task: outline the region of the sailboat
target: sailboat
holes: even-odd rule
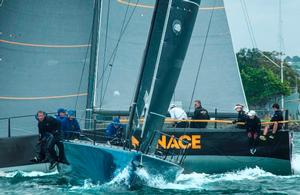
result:
[[[187,111],[191,112],[191,102],[195,99],[200,98],[203,104],[210,111],[210,116],[216,120],[212,120],[209,127],[204,129],[182,128],[172,128],[166,125],[163,129],[164,133],[178,137],[191,142],[192,146],[186,150],[186,158],[183,165],[185,173],[197,172],[214,173],[222,173],[257,166],[265,170],[275,174],[286,175],[294,172],[291,165],[292,155],[292,142],[293,132],[286,128],[278,133],[277,139],[273,141],[263,142],[259,143],[257,151],[254,155],[249,152],[248,140],[244,129],[238,129],[230,123],[232,119],[237,117],[237,114],[232,114],[235,103],[241,103],[247,107],[247,103],[236,59],[234,52],[229,28],[223,1],[215,0],[216,1],[202,0],[194,31],[180,76],[172,98],[173,103],[179,104]],[[112,94],[116,91],[120,91],[121,95],[111,96],[107,98],[102,98],[103,109],[98,112],[98,116],[105,116],[118,115],[131,116],[125,111],[124,106],[128,105],[125,98],[121,98],[128,95],[118,87],[118,79],[114,79],[109,85],[107,93]],[[180,150],[188,146],[171,138],[161,135],[156,140],[160,148],[165,149],[170,149],[169,156],[180,154]],[[146,102],[146,108],[148,108],[147,102],[148,98],[149,86],[145,85],[138,99],[138,103]],[[138,120],[143,118],[145,106],[142,103],[137,108],[136,124],[139,125]],[[134,137],[138,139],[142,133],[140,132],[135,132]],[[144,7],[150,4],[145,4],[142,1],[139,6]],[[124,76],[132,74],[132,72],[123,72]],[[220,121],[216,119],[222,119],[230,118],[230,120]],[[98,141],[105,141],[100,136]],[[226,127],[222,124],[218,124],[218,122],[225,123]],[[148,80],[145,77],[143,81]],[[126,46],[130,46],[129,42]]]
[[[73,108],[78,96],[78,110],[83,109],[86,89],[74,96],[66,97],[56,95],[73,94],[77,93],[78,85],[81,79],[80,72],[83,63],[87,64],[89,60],[84,58],[88,55],[91,24],[93,16],[91,9],[95,1],[66,0],[63,4],[59,4],[55,1],[47,1],[46,8],[42,1],[32,0],[30,4],[17,1],[4,1],[0,8],[0,26],[4,29],[1,35],[1,45],[0,50],[3,55],[0,82],[6,84],[1,92],[7,96],[44,96],[42,97],[11,99],[5,97],[0,102],[0,117],[23,115],[35,113],[39,109],[52,112],[59,107]],[[205,108],[210,111],[210,117],[218,119],[227,117],[231,120],[237,116],[232,113],[235,103],[247,104],[233,48],[223,0],[202,0],[189,46],[175,90],[171,101],[182,105],[185,110],[190,111],[191,89],[195,84],[195,79],[199,65],[201,64],[199,75],[193,98],[200,98]],[[101,54],[100,59],[105,59],[114,78],[109,80],[109,71],[104,80],[95,90],[98,97],[96,105],[102,105],[96,117],[128,115],[137,75],[139,62],[146,44],[148,27],[154,6],[154,1],[137,1],[118,0],[114,1],[103,1],[103,16],[111,16],[102,20],[100,42],[101,46],[108,38],[106,58],[104,54],[105,48],[99,48]],[[272,142],[260,143],[255,156],[249,153],[248,141],[244,131],[231,126],[224,128],[216,123],[215,127],[203,129],[175,129],[163,126],[163,133],[192,140],[196,147],[185,150],[186,158],[182,165],[186,173],[194,172],[217,173],[258,166],[267,171],[277,174],[291,174],[292,144],[292,132],[287,129],[280,132],[278,138]],[[29,161],[35,153],[36,135],[36,123],[33,115],[26,118],[15,119],[11,121],[12,130],[11,137],[7,139],[7,131],[1,131],[3,138],[1,138],[0,165],[0,170],[40,170],[47,171],[48,165],[34,164]],[[168,137],[161,135],[157,140],[161,148],[165,147],[168,152],[167,159],[182,151],[186,143],[179,143]],[[118,49],[118,55],[112,63],[109,59],[114,53],[114,46],[118,44],[119,37],[118,33],[127,9],[128,9],[127,19],[130,18],[130,11],[135,10],[132,18],[126,31],[122,30],[123,37]],[[148,100],[146,106],[139,104],[134,119],[134,124],[139,115],[149,104]],[[10,78],[12,74],[18,74],[19,84],[15,85]],[[83,71],[81,86],[86,86],[87,76],[87,71]],[[43,90],[49,81],[53,82],[52,91]],[[141,92],[138,101],[145,97],[149,97],[150,89],[146,88],[144,97]],[[132,133],[138,138],[141,134],[136,125],[132,126],[138,130]],[[46,36],[38,30],[43,28],[47,22]],[[17,24],[14,28],[15,33],[10,33],[11,23]],[[6,120],[1,125],[3,130],[7,129]],[[106,140],[97,137],[97,141],[106,143]],[[114,24],[111,28],[107,27],[107,23]],[[61,77],[66,80],[71,82],[61,82]],[[173,146],[172,150],[167,149],[169,144]],[[31,132],[20,131],[20,127]],[[103,70],[99,67],[100,78]],[[108,79],[108,87],[103,89],[106,83]],[[50,18],[55,22],[47,23]],[[18,157],[14,154],[23,154]],[[40,65],[43,65],[41,73]],[[66,74],[66,70],[72,73]],[[110,7],[107,11],[105,6]]]
[[[178,158],[171,159],[166,156],[159,156],[155,155],[156,146],[155,141],[161,130],[165,119],[164,115],[167,111],[173,94],[190,40],[193,29],[200,4],[200,0],[170,0],[160,1],[156,1],[148,38],[134,96],[130,110],[130,118],[126,132],[124,146],[113,146],[106,144],[78,141],[64,141],[66,158],[70,163],[71,169],[70,174],[79,178],[88,178],[101,183],[106,182],[113,178],[114,174],[128,168],[130,171],[130,175],[134,175],[134,171],[140,167],[144,169],[150,174],[162,176],[167,181],[174,181],[177,175],[183,171],[180,165],[184,159],[184,153]],[[138,100],[145,87],[149,89],[148,104],[145,110],[145,122],[142,128],[142,137],[140,150],[131,149],[130,138],[134,131],[133,122],[136,112],[137,106],[141,106]],[[91,66],[97,66],[99,26],[100,20],[101,1],[95,0],[94,20],[92,40]],[[89,83],[90,88],[94,86],[95,81],[92,78]],[[94,98],[93,93],[87,98]],[[90,68],[90,70],[97,70],[97,68]],[[88,113],[86,117],[91,117]]]

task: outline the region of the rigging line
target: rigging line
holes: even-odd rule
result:
[[[97,82],[99,82],[104,79],[103,78],[107,68],[108,68],[111,60],[116,52],[116,50],[118,47],[118,43],[120,42],[120,38],[122,35],[122,31],[124,27],[125,22],[126,20],[129,7],[129,5],[127,5],[124,18],[123,19],[122,23],[121,28],[117,42],[117,43],[112,53],[112,54],[109,59],[107,65],[103,64],[103,71],[100,77],[98,77]],[[105,46],[105,51],[107,48],[107,46]],[[101,102],[102,97],[101,95],[100,100]],[[107,26],[108,28],[108,24],[107,22]],[[107,35],[106,33],[106,37],[107,39]],[[108,18],[107,21],[108,23]]]
[[[89,52],[88,52],[90,48],[91,47],[87,47],[86,54],[85,52],[85,57],[81,72],[80,80],[79,85],[77,90],[77,94],[78,94],[81,88],[83,77],[84,72],[87,62],[87,56]],[[94,28],[91,28],[91,33],[90,31],[89,39],[88,43],[91,44],[91,39],[93,30],[92,29]],[[75,108],[74,106],[75,111],[77,109],[78,101],[78,95],[75,102]],[[92,25],[93,27],[93,24]]]
[[[105,73],[107,69],[111,63],[110,62],[113,56],[113,62],[115,57],[115,56],[117,52],[117,49],[119,45],[119,43],[121,39],[122,34],[124,27],[124,26],[127,16],[129,8],[129,5],[127,5],[124,17],[122,23],[119,35],[116,46],[115,47],[113,51],[112,55],[109,60],[108,63],[108,65],[105,65],[106,63],[103,64],[103,70],[100,78],[99,76],[97,82],[100,82],[100,80],[102,84],[101,88],[100,101],[100,108],[102,107],[102,103],[104,98],[103,89],[103,85]],[[108,17],[107,19],[107,28],[108,26]],[[105,45],[105,50],[107,49],[107,45]],[[106,35],[106,41],[107,39],[107,33]],[[108,81],[107,84],[108,86]],[[109,6],[108,8],[110,8]],[[105,88],[107,88],[106,86]]]
[[[257,43],[255,38],[254,33],[251,22],[248,12],[247,6],[245,1],[244,0],[240,0],[240,2],[241,4],[244,17],[247,27],[248,31],[252,44],[253,48],[257,48]]]
[[[254,48],[258,48],[257,43],[255,38],[253,29],[250,18],[248,12],[247,8],[246,3],[244,0],[240,0],[242,6],[242,10],[244,15],[244,17],[248,30],[249,35],[252,43],[252,47]],[[276,66],[280,68],[280,65],[277,63],[272,59],[267,56],[261,51],[258,49],[257,49],[260,54]]]
[[[109,73],[109,75],[107,81],[105,85],[104,93],[102,99],[100,103],[100,108],[101,108],[104,101],[104,98],[107,91],[108,85],[112,70],[112,68],[111,66]]]
[[[247,28],[250,40],[253,48],[255,47],[254,44],[253,38],[250,30],[248,19],[245,12],[245,9],[243,0],[240,0],[241,5],[243,14],[244,16],[244,18]]]
[[[243,14],[244,15],[244,19],[246,24],[249,35],[249,36],[253,49],[255,46],[252,35],[251,33],[249,24],[247,16],[245,12],[246,12],[245,9],[243,0],[240,0],[241,5]]]
[[[195,92],[195,91],[197,84],[199,76],[200,70],[200,69],[202,65],[203,60],[206,46],[208,38],[209,32],[210,32],[210,28],[212,21],[213,16],[214,14],[214,10],[216,9],[212,9],[209,21],[208,26],[206,33],[204,42],[203,47],[202,53],[201,54],[200,61],[198,66],[196,78],[194,84],[191,98],[189,106],[188,112],[190,112],[191,107]],[[218,1],[215,0],[214,4],[214,8],[216,6],[216,2]]]
[[[133,9],[133,10],[130,15],[128,20],[124,26],[123,30],[120,34],[120,36],[116,45],[114,49],[113,53],[110,58],[105,68],[105,73],[107,69],[109,66],[110,68],[110,64],[113,64],[115,59],[116,55],[119,45],[120,41],[124,34],[127,29],[128,26],[136,9],[136,6]],[[103,79],[104,75],[103,73],[99,79]],[[140,0],[137,0],[136,5],[139,3]],[[109,82],[107,80],[107,86]],[[112,63],[110,63],[111,61],[112,59]],[[102,101],[103,101],[104,97],[103,97]],[[101,106],[102,104],[103,102],[101,102]],[[108,80],[110,77],[109,75],[109,77]],[[105,96],[105,94],[103,95]]]
[[[253,42],[255,47],[257,48],[257,44],[254,33],[253,28],[251,22],[250,16],[249,15],[247,6],[245,0],[243,0],[245,9],[245,11],[248,21],[250,29],[251,34],[252,36]]]
[[[114,53],[112,54],[113,58],[112,57],[112,61],[110,64],[111,58],[110,59],[108,63],[108,67],[110,67],[109,75],[108,77],[104,91],[105,91],[106,91],[112,69],[112,64],[114,63],[117,52],[119,45],[119,44],[121,40],[122,33],[124,32],[124,27],[128,12],[129,8],[129,4],[126,8],[125,16],[124,17],[120,31],[118,40],[116,45],[116,49]],[[102,107],[103,102],[105,95],[105,93],[103,91],[103,87],[101,90],[103,94],[101,94],[100,99],[100,107]],[[106,69],[103,69],[103,74],[102,72],[103,77],[101,77],[101,80],[103,84],[104,79],[104,75],[106,71]],[[105,66],[105,63],[104,64]]]

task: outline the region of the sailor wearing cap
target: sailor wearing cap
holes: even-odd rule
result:
[[[76,111],[74,110],[68,110],[67,115],[68,116],[66,125],[66,129],[64,133],[65,139],[70,139],[79,138],[80,136],[80,126],[77,120],[75,114],[76,116]]]
[[[175,104],[171,104],[169,110],[170,115],[172,119],[177,120],[186,120],[188,119],[187,116],[186,112],[180,107],[179,107]],[[188,127],[188,123],[183,121],[179,121],[181,122],[175,122],[174,125],[176,128],[183,128]]]
[[[107,127],[105,133],[105,135],[109,142],[115,143],[117,144],[121,143],[121,140],[126,127],[125,125],[120,123],[120,121],[119,117],[115,117],[112,122]]]
[[[234,109],[238,114],[238,115],[237,119],[233,121],[233,124],[238,123],[240,122],[245,123],[245,122],[247,118],[247,116],[244,110],[244,106],[241,104],[236,104],[234,108]],[[245,127],[245,125],[243,124],[237,124],[237,126],[235,127],[242,129],[246,128]]]

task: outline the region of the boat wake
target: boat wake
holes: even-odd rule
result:
[[[282,176],[278,176],[256,167],[257,168],[248,168],[243,170],[219,174],[192,173],[190,174],[180,174],[177,178],[175,182],[170,183],[164,180],[161,175],[153,175],[142,168],[136,170],[136,174],[142,182],[143,186],[142,187],[153,189],[154,191],[167,190],[205,191],[222,192],[228,190],[235,189],[239,192],[251,193],[256,191],[258,187],[258,183],[264,185],[268,188],[273,185],[274,180],[283,183],[288,180],[293,181],[297,181],[300,179],[300,175]],[[57,186],[58,181],[62,179],[60,174],[56,171],[51,173],[37,172],[36,171],[30,172],[14,171],[16,172],[0,172],[0,178],[16,179],[20,178],[24,178],[27,180],[23,180],[23,186],[32,185],[32,182],[37,182],[36,190],[40,189],[45,180],[47,184],[43,188],[49,188],[55,191],[60,189],[64,191],[72,192],[76,193],[81,192],[90,193],[98,192],[127,193],[130,185],[130,165],[124,169],[116,172],[114,177],[109,183],[101,184],[93,183],[91,180],[87,179],[82,182],[76,184],[69,181],[64,182],[60,185]],[[295,165],[299,165],[300,154],[296,158]],[[53,187],[52,184],[56,184]]]
[[[224,184],[224,188],[228,184],[230,185],[239,183],[241,185],[249,183],[254,183],[250,181],[255,181],[254,184],[257,180],[266,181],[272,181],[272,177],[273,178],[284,180],[290,178],[299,178],[299,175],[283,176],[278,176],[263,170],[258,167],[254,168],[247,168],[243,170],[225,173],[223,174],[212,174],[198,173],[184,174],[180,174],[174,183],[168,183],[163,180],[162,177],[154,177],[149,175],[145,170],[141,169],[139,172],[139,176],[145,180],[147,186],[154,188],[161,189],[184,190],[211,190],[209,189],[216,185]]]

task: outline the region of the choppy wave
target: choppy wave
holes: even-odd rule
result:
[[[92,182],[92,181],[88,179],[84,180],[84,181],[83,185],[77,186],[73,186],[69,189],[72,191],[76,191],[93,190],[101,191],[104,192],[109,190],[110,191],[118,191],[118,192],[122,191],[127,190],[130,184],[129,177],[130,179],[130,168],[128,165],[125,169],[116,171],[115,176],[112,180],[104,184],[96,184]]]
[[[299,176],[277,176],[271,173],[267,172],[263,170],[258,167],[254,168],[247,168],[243,170],[221,174],[211,174],[199,173],[183,174],[179,175],[175,182],[171,183],[164,181],[162,177],[155,177],[151,176],[144,170],[140,170],[139,175],[147,182],[147,186],[160,189],[184,190],[201,190],[208,189],[208,185],[218,185],[221,183],[227,182],[232,183],[251,182],[251,181],[255,183],[257,180],[261,180],[270,181],[273,179],[287,179],[292,178],[299,179]]]
[[[0,172],[0,177],[10,178],[19,177],[40,177],[54,175],[58,174],[58,171],[48,172],[48,173],[36,171],[27,172],[21,171],[15,171],[11,172]]]
[[[154,193],[164,192],[169,190],[182,192],[183,191],[192,191],[194,190],[204,192],[215,192],[217,193],[228,192],[232,189],[237,190],[236,192],[245,193],[254,193],[259,188],[262,190],[259,192],[267,192],[270,188],[275,189],[271,192],[280,192],[284,186],[293,186],[294,190],[300,190],[299,185],[300,175],[284,176],[276,176],[257,167],[255,168],[248,168],[243,170],[221,174],[208,174],[202,173],[180,174],[176,181],[171,183],[167,182],[160,176],[154,176],[150,174],[144,169],[138,169],[136,173],[144,182],[144,187]],[[84,180],[85,183],[74,185],[64,183],[63,185],[57,185],[57,181],[51,181],[54,180],[59,180],[61,176],[55,172],[51,173],[35,172],[19,172],[21,171],[6,173],[0,172],[0,178],[8,179],[22,177],[27,178],[37,178],[33,180],[23,180],[17,185],[22,185],[21,189],[31,190],[37,192],[41,190],[51,190],[53,195],[53,192],[68,193],[72,192],[77,193],[105,193],[109,192],[116,193],[128,193],[128,191],[130,170],[129,167],[121,171],[117,172],[115,177],[110,182],[103,184],[96,184],[89,180]],[[279,187],[274,187],[274,182],[280,183]],[[6,189],[12,192],[11,188]],[[49,181],[53,182],[49,186]],[[250,190],[247,189],[249,186]]]

